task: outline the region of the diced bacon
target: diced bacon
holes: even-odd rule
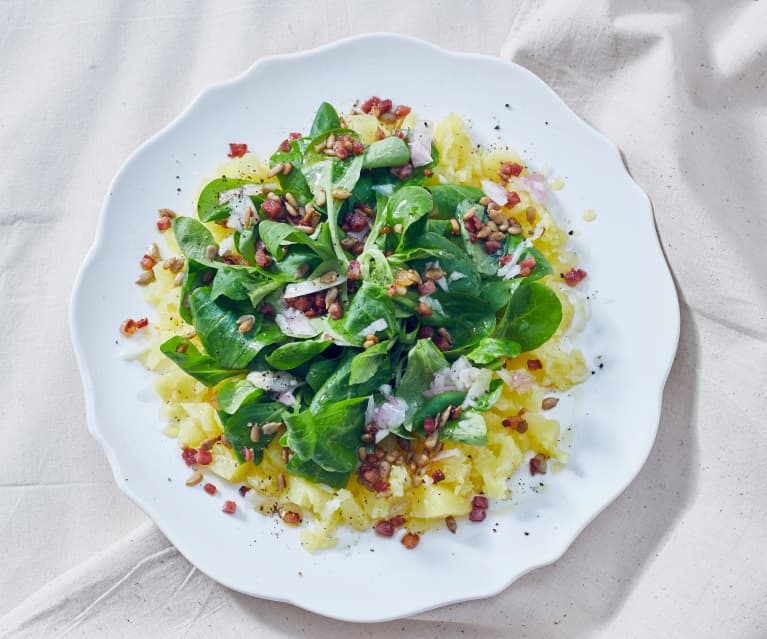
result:
[[[536,265],[536,261],[534,257],[531,256],[521,261],[519,265],[520,267],[520,275],[524,277],[529,276]]]
[[[411,107],[406,105],[399,105],[394,109],[394,114],[396,118],[402,118],[407,116],[411,111]]]
[[[303,135],[299,132],[293,132],[289,133],[289,139],[292,140],[300,139],[302,136]]]
[[[261,207],[262,211],[271,219],[274,220],[278,219],[282,211],[282,207],[281,203],[275,200],[267,199],[262,203]]]
[[[584,270],[577,268],[572,268],[570,271],[562,276],[566,283],[571,286],[575,286],[585,278],[587,274]]]
[[[206,493],[210,495],[214,495],[217,493],[217,489],[215,485],[211,483],[206,483],[203,487],[203,488]]]
[[[234,158],[238,158],[244,156],[248,151],[248,144],[230,143],[229,145],[230,151],[227,157]]]
[[[237,506],[235,502],[230,500],[226,500],[222,508],[222,512],[229,514],[233,514],[237,511]]]
[[[286,153],[290,151],[290,142],[287,138],[280,143],[279,148],[281,151]]]
[[[430,295],[436,291],[436,286],[434,282],[429,279],[422,284],[418,286],[418,291],[420,296],[426,296]]]
[[[506,206],[511,207],[515,206],[522,200],[516,191],[512,191],[508,193],[507,198]]]
[[[381,104],[381,100],[378,96],[373,96],[367,100],[362,104],[361,109],[364,113],[370,113],[373,107],[377,107]]]

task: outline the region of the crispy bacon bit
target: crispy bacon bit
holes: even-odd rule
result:
[[[487,240],[484,244],[484,248],[487,253],[492,254],[496,252],[502,248],[501,242],[496,240]]]
[[[433,313],[431,307],[423,301],[419,301],[418,305],[416,306],[415,311],[418,315],[423,316],[431,316]]]
[[[436,335],[433,340],[435,345],[439,350],[444,352],[448,351],[452,348],[452,344],[449,338],[445,336],[441,335]]]
[[[272,304],[268,303],[263,303],[260,308],[259,310],[262,315],[269,316],[274,314],[274,308]]]
[[[419,295],[426,296],[430,295],[436,291],[436,286],[434,281],[428,280],[419,286],[418,289]]]
[[[426,417],[424,420],[424,430],[427,435],[433,433],[436,429],[436,420],[432,417]]]
[[[282,151],[286,153],[290,151],[290,142],[287,138],[280,143],[279,148]]]
[[[396,515],[389,520],[394,527],[395,528],[399,528],[405,525],[407,519],[402,515]]]
[[[571,286],[575,286],[585,278],[587,274],[584,270],[577,268],[572,268],[569,272],[563,275],[562,276],[567,284]]]
[[[377,523],[375,527],[375,531],[378,535],[383,536],[389,537],[393,536],[394,532],[394,527],[390,520],[384,520]]]
[[[394,114],[396,118],[402,118],[407,116],[411,111],[411,107],[406,105],[399,105],[394,109]]]
[[[172,224],[172,219],[168,216],[162,216],[157,220],[156,224],[159,231],[162,232],[166,231],[170,228]]]
[[[155,259],[151,256],[145,253],[140,261],[141,268],[146,271],[152,270],[157,263]]]
[[[252,462],[252,461],[254,457],[254,452],[253,448],[246,447],[244,448],[243,449],[243,456],[246,462]]]
[[[524,168],[523,166],[516,162],[512,163],[507,162],[503,162],[499,170],[499,173],[503,178],[508,179],[512,176],[517,177],[520,175]]]
[[[486,516],[486,513],[484,509],[476,508],[472,508],[471,513],[470,511],[469,517],[470,521],[475,522],[480,522],[484,520]]]
[[[381,102],[380,98],[376,96],[373,96],[367,100],[362,104],[361,109],[364,113],[370,113],[373,107],[377,107]]]
[[[407,139],[406,138],[404,131],[397,129],[399,130],[395,130],[394,135],[398,137],[403,140]]]
[[[260,267],[264,268],[269,266],[272,262],[271,256],[267,253],[265,245],[260,239],[256,243],[255,258],[256,264]]]
[[[360,232],[367,229],[367,225],[368,217],[363,213],[355,210],[346,214],[342,228],[347,231]]]
[[[429,339],[433,337],[434,333],[434,328],[430,326],[422,326],[419,331],[418,338],[425,339]]]
[[[289,133],[289,140],[293,140],[300,139],[302,136],[303,135],[299,132],[293,132]]]
[[[120,327],[120,331],[123,335],[127,336],[131,336],[135,334],[137,330],[147,327],[149,322],[147,317],[136,320],[128,319],[123,322]]]
[[[392,108],[393,104],[391,99],[385,99],[381,101],[379,105],[378,104],[380,114],[384,114],[390,112]]]
[[[285,511],[281,514],[281,518],[285,524],[292,526],[296,526],[301,523],[302,519],[299,513],[292,511]]]
[[[520,262],[520,275],[524,277],[529,276],[536,264],[535,258],[531,256],[531,257],[526,258]]]
[[[488,508],[489,504],[487,497],[480,495],[476,495],[472,500],[472,506],[475,508],[479,508],[485,510]]]
[[[222,512],[229,514],[233,514],[237,511],[237,506],[235,502],[230,500],[226,500],[223,505]]]
[[[363,154],[365,148],[363,143],[354,139],[352,142],[351,151],[354,156]]]
[[[234,158],[238,158],[243,156],[248,152],[248,148],[247,144],[229,143],[230,151],[227,157]]]
[[[350,260],[347,272],[347,276],[348,280],[359,280],[361,277],[361,266],[358,260]]]
[[[505,427],[512,428],[521,434],[526,433],[528,426],[527,421],[522,418],[521,413],[502,420],[502,425]]]
[[[349,149],[348,151],[343,141],[339,140],[334,143],[332,150],[338,158],[342,160],[347,158],[349,154]]]
[[[404,180],[409,178],[412,176],[413,168],[412,164],[409,162],[400,167],[391,168],[390,170],[391,174],[399,180]]]
[[[188,466],[193,466],[197,461],[197,457],[198,451],[194,448],[184,448],[182,451],[182,458]]]
[[[432,479],[435,484],[445,479],[445,476],[442,470],[438,469],[434,471],[433,471],[431,475]]]
[[[430,169],[425,169],[424,172],[424,176],[426,177],[430,177],[433,175],[433,171]]]
[[[275,200],[267,199],[262,203],[261,208],[264,213],[272,220],[277,220],[280,216],[283,209],[281,202]]]
[[[211,463],[212,459],[212,453],[208,450],[199,450],[197,454],[197,463],[201,465],[207,465]]]
[[[401,542],[407,549],[413,549],[419,544],[420,538],[418,534],[412,533],[407,533],[402,537]]]
[[[506,254],[502,256],[501,257],[499,262],[500,266],[506,266],[511,260],[513,256],[510,254]]]
[[[527,362],[527,366],[528,370],[533,371],[542,369],[542,364],[540,360],[536,359],[528,359]]]
[[[217,489],[215,485],[211,483],[206,483],[203,487],[203,488],[206,493],[210,495],[214,495],[217,493]]]
[[[135,324],[137,329],[141,329],[147,327],[149,322],[147,317],[137,320]]]
[[[519,203],[521,199],[519,195],[516,191],[512,191],[508,193],[506,206],[512,207]]]
[[[546,474],[547,468],[547,458],[543,455],[539,453],[530,459],[529,463],[529,467],[531,475],[542,474]]]
[[[249,486],[245,485],[241,485],[238,490],[239,493],[241,497],[245,497],[245,496],[251,489]]]

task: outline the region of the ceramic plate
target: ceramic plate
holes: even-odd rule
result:
[[[649,200],[627,173],[617,147],[578,118],[549,87],[526,69],[494,58],[447,52],[420,41],[395,35],[371,35],[338,42],[312,51],[262,59],[238,78],[207,89],[184,113],[135,152],[120,169],[103,204],[96,240],[84,263],[73,293],[71,316],[73,340],[84,383],[89,428],[106,452],[118,483],[192,563],[218,582],[249,595],[288,602],[327,616],[354,621],[389,620],[446,604],[495,595],[524,573],[558,559],[582,529],[633,480],[648,455],[657,431],[663,387],[676,349],[679,325],[677,296],[656,236]],[[378,538],[373,534],[343,534],[337,548],[311,555],[300,547],[298,532],[241,507],[233,518],[220,515],[221,501],[183,487],[189,471],[181,462],[177,444],[163,435],[156,400],[141,365],[121,360],[118,327],[125,318],[152,314],[134,283],[138,258],[155,236],[156,209],[164,206],[191,215],[198,187],[224,158],[229,142],[244,142],[265,158],[291,130],[308,130],[316,106],[324,99],[347,111],[358,97],[386,96],[435,121],[455,110],[471,122],[474,141],[487,144],[502,141],[516,147],[530,166],[564,178],[565,188],[554,193],[552,207],[563,225],[574,230],[573,243],[586,270],[592,317],[583,338],[584,352],[595,373],[557,413],[564,429],[572,426],[571,460],[563,472],[545,475],[545,491],[516,490],[513,500],[494,505],[484,524],[459,523],[459,533],[429,532],[415,551],[407,551],[395,540]],[[235,499],[236,486],[223,487],[224,497]],[[582,215],[591,209],[597,218],[587,223]]]

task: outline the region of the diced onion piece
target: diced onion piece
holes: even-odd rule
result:
[[[411,164],[416,168],[430,164],[432,160],[431,148],[433,135],[433,126],[431,122],[419,121],[409,135],[409,143],[411,158]]]
[[[378,408],[375,413],[374,420],[375,424],[381,428],[392,428],[401,425],[405,420],[407,412],[407,403],[403,400],[390,395]]]
[[[386,320],[382,318],[379,318],[360,331],[359,335],[364,337],[368,335],[375,335],[375,333],[386,330],[388,327]]]
[[[500,206],[506,206],[508,198],[508,193],[504,187],[494,181],[487,179],[481,179],[481,185],[484,192],[494,202]]]
[[[283,312],[276,314],[275,321],[282,332],[287,335],[294,337],[313,337],[319,333],[321,329],[317,329],[311,324],[306,316],[298,310],[293,308],[286,308]]]
[[[506,369],[499,369],[496,372],[501,379],[505,382],[510,389],[523,393],[527,392],[532,386],[535,380],[535,379],[531,374],[524,370],[515,370],[511,371]]]
[[[281,371],[254,371],[248,374],[247,379],[255,387],[260,389],[282,393],[293,389],[298,385],[298,381],[294,376],[289,373]]]
[[[345,274],[336,273],[332,279],[325,276],[327,274],[314,278],[310,280],[306,280],[289,284],[285,287],[284,298],[292,298],[314,293],[338,286],[345,282],[347,278]]]
[[[278,392],[274,394],[275,401],[283,404],[289,407],[293,407],[296,403],[297,400],[293,394],[293,389],[289,389],[289,390]]]
[[[452,282],[456,281],[467,277],[464,273],[458,271],[454,271],[448,276],[448,280]]]
[[[527,191],[535,201],[542,204],[546,202],[549,194],[548,185],[546,178],[542,173],[534,172],[526,176],[515,179],[515,183],[519,185]]]

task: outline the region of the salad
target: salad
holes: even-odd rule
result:
[[[416,546],[425,530],[441,525],[456,533],[461,516],[480,523],[491,506],[489,499],[510,497],[509,479],[516,470],[543,475],[565,462],[559,423],[546,415],[558,404],[559,394],[585,379],[588,372],[579,349],[569,347],[568,337],[586,315],[584,297],[576,288],[586,275],[567,246],[568,232],[558,226],[546,207],[550,186],[545,176],[530,169],[508,148],[484,149],[472,143],[459,116],[451,115],[437,125],[417,118],[409,107],[372,97],[344,116],[327,102],[320,105],[308,134],[291,133],[264,164],[242,144],[230,144],[229,159],[199,193],[194,217],[161,208],[157,223],[168,249],[153,244],[142,259],[139,280],[156,309],[155,319],[125,320],[123,335],[145,335],[134,354],[153,372],[168,424],[166,432],[180,441],[182,459],[193,469],[187,485],[218,495],[215,476],[239,484],[244,503],[302,529],[302,541],[310,551],[334,545],[339,525],[399,538],[408,549]],[[234,513],[239,502],[226,499],[221,510]]]

